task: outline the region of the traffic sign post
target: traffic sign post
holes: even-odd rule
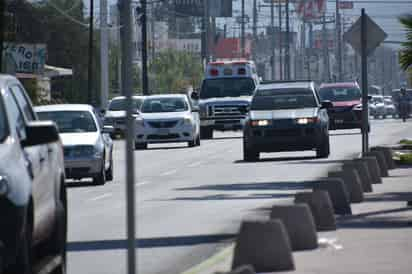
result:
[[[357,53],[361,55],[361,67],[362,89],[362,152],[364,153],[369,151],[369,128],[370,130],[369,121],[368,94],[367,67],[367,56],[371,53],[386,39],[387,35],[371,18],[367,16],[364,9],[362,9],[361,16],[344,35],[344,40],[350,44]]]

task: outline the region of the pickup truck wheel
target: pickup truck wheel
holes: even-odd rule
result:
[[[6,269],[5,273],[16,274],[33,274],[32,264],[33,262],[33,251],[31,247],[32,245],[32,220],[28,214],[26,221],[26,223],[19,247],[17,252],[17,256],[15,264]]]
[[[200,135],[197,135],[196,140],[196,146],[200,146],[201,142]]]
[[[188,142],[188,146],[191,147],[195,147],[196,145],[196,139],[193,140]]]
[[[108,170],[106,172],[106,180],[108,181],[112,181],[113,179],[113,159],[110,160],[110,165]]]
[[[207,127],[201,127],[200,130],[200,138],[203,139],[213,139],[213,128]]]
[[[260,160],[259,159],[260,153],[257,151],[251,148],[248,148],[244,143],[243,150],[243,157],[244,161],[248,162],[252,162]]]
[[[325,136],[324,139],[324,140],[320,146],[316,149],[316,157],[319,158],[327,158],[330,154],[330,147],[329,136]]]
[[[59,201],[57,211],[57,217],[55,226],[53,234],[48,243],[48,247],[50,255],[55,256],[61,256],[61,263],[51,274],[66,274],[66,261],[67,239],[67,219],[66,206],[63,205],[64,201]]]
[[[97,185],[104,185],[106,181],[106,176],[105,166],[103,162],[102,165],[100,172],[93,177],[93,183]]]

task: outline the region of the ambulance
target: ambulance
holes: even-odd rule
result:
[[[219,61],[207,63],[204,79],[199,93],[194,95],[198,100],[200,115],[200,122],[201,124],[200,131],[202,139],[213,139],[213,131],[220,131],[241,130],[243,127],[243,122],[247,115],[252,96],[259,85],[259,79],[254,62],[246,60],[233,60],[229,61]]]

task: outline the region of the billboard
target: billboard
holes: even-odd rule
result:
[[[46,60],[46,44],[34,44],[16,43],[12,43],[6,42],[3,47],[5,59],[6,59],[7,63],[11,65],[15,73],[22,73],[41,74],[43,73]]]
[[[191,16],[200,17],[204,16],[204,8],[203,6],[204,0],[174,0],[174,5],[175,11],[177,16]],[[212,17],[232,17],[232,0],[205,0],[208,2],[209,10],[209,15]]]
[[[292,3],[294,3],[295,9],[298,16],[302,19],[306,21],[320,18],[325,14],[326,8],[327,0],[296,0]]]

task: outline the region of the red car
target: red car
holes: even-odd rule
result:
[[[362,111],[361,100],[362,94],[359,86],[357,82],[341,82],[337,83],[325,83],[320,86],[319,93],[322,101],[332,101],[333,107],[328,109],[328,113],[330,121],[330,129],[344,129],[361,128],[361,116]]]

